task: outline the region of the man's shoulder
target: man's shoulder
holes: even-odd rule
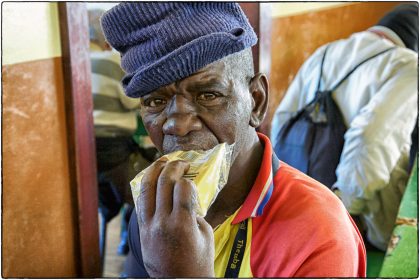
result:
[[[281,161],[281,166],[273,179],[274,181],[273,201],[270,201],[270,206],[274,209],[281,208],[280,213],[289,214],[296,218],[296,222],[306,221],[316,227],[315,223],[313,223],[313,219],[316,219],[317,223],[329,223],[333,222],[342,223],[349,223],[348,214],[343,204],[335,194],[324,185],[300,171]],[[279,219],[283,219],[282,215],[275,216]]]
[[[323,267],[325,259],[318,257],[323,254],[340,256],[344,251],[349,257],[349,262],[353,262],[359,258],[363,258],[362,240],[343,205],[339,199],[325,186],[281,161],[281,166],[274,178],[274,188],[272,196],[262,215],[253,219],[252,224],[252,236],[253,246],[252,262],[255,275],[267,275],[266,271],[273,272],[272,275],[279,275],[275,268],[288,267],[282,273],[286,271],[288,275],[293,275],[298,270],[309,267],[313,270],[315,266]],[[320,270],[328,271],[321,267]]]
[[[315,198],[314,194],[321,195],[321,197],[326,199],[330,199],[336,196],[327,187],[318,181],[291,166],[286,163],[281,161],[279,171],[275,174],[274,181],[275,185],[279,185],[278,186],[277,190],[281,192],[287,192],[287,194],[291,196],[302,195],[307,195]]]
[[[386,40],[371,32],[366,30],[364,31],[352,34],[350,37],[332,42],[330,47],[333,58],[341,58],[342,62],[348,58],[349,62],[354,60],[352,67],[359,62],[376,54],[384,50],[393,48],[393,50],[384,54],[381,60],[387,61],[387,64],[392,63],[404,63],[417,61],[417,54],[413,51],[404,47],[396,45],[389,40]]]
[[[255,230],[259,231],[258,227],[267,229],[277,233],[272,237],[279,238],[278,232],[283,232],[279,235],[285,234],[281,238],[299,239],[314,238],[321,242],[328,240],[335,240],[345,236],[349,238],[355,237],[356,231],[355,226],[343,204],[337,196],[328,188],[312,178],[281,161],[281,166],[273,179],[274,183],[274,189],[270,200],[265,209],[263,215],[255,220]]]

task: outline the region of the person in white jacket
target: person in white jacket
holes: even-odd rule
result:
[[[333,97],[343,116],[347,130],[344,137],[345,141],[339,164],[336,170],[337,180],[333,188],[351,214],[360,217],[363,230],[369,243],[379,249],[385,251],[392,232],[399,206],[408,178],[408,159],[411,142],[411,133],[418,117],[418,54],[418,5],[407,4],[398,6],[380,20],[378,24],[362,32],[356,33],[348,38],[330,43],[323,67],[321,87],[326,90],[333,86],[355,66],[362,61],[386,49],[397,46],[394,50],[389,51],[363,64],[342,84],[333,92]],[[317,50],[302,66],[277,109],[272,121],[271,138],[274,147],[277,143],[277,136],[282,126],[289,120],[293,113],[301,109],[313,99],[317,88],[321,61],[326,45]]]

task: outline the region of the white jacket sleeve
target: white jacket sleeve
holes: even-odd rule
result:
[[[401,156],[403,147],[410,144],[410,136],[415,124],[417,113],[417,77],[418,77],[416,60],[398,61],[398,66],[382,71],[387,72],[383,84],[379,86],[376,93],[367,105],[363,107],[355,118],[351,121],[350,126],[345,135],[345,142],[340,161],[336,171],[337,181],[334,186],[340,190],[341,199],[351,214],[359,214],[363,212],[366,201],[372,199],[376,192],[386,186],[389,182],[391,173]]]

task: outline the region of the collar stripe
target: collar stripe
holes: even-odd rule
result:
[[[263,156],[260,169],[254,184],[249,193],[243,204],[233,219],[231,223],[233,224],[237,224],[248,218],[257,216],[261,214],[264,207],[268,202],[270,198],[273,191],[273,172],[277,171],[273,169],[273,158],[272,160],[273,152],[271,143],[268,137],[263,134],[258,133],[259,138],[264,147]]]
[[[252,212],[251,217],[255,217],[261,214],[258,213],[262,212],[262,208],[261,210],[259,210],[261,205],[262,206],[264,207],[268,200],[262,205],[261,204],[265,199],[267,197],[266,195],[271,187],[272,183],[272,169],[271,171],[268,180],[267,180],[262,192],[261,193],[257,202]],[[271,194],[270,195],[271,197]]]
[[[273,190],[274,186],[272,182],[271,182],[270,186],[263,200],[258,208],[257,212],[257,216],[259,216],[263,214],[263,210],[265,206],[268,202],[271,197]]]

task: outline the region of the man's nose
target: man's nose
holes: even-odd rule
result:
[[[197,112],[194,104],[186,98],[179,95],[175,95],[172,99],[170,104],[167,108],[167,118],[163,126],[163,133],[169,135],[181,136],[185,136],[192,131],[197,131],[202,128],[202,124],[200,120],[197,116]]]

